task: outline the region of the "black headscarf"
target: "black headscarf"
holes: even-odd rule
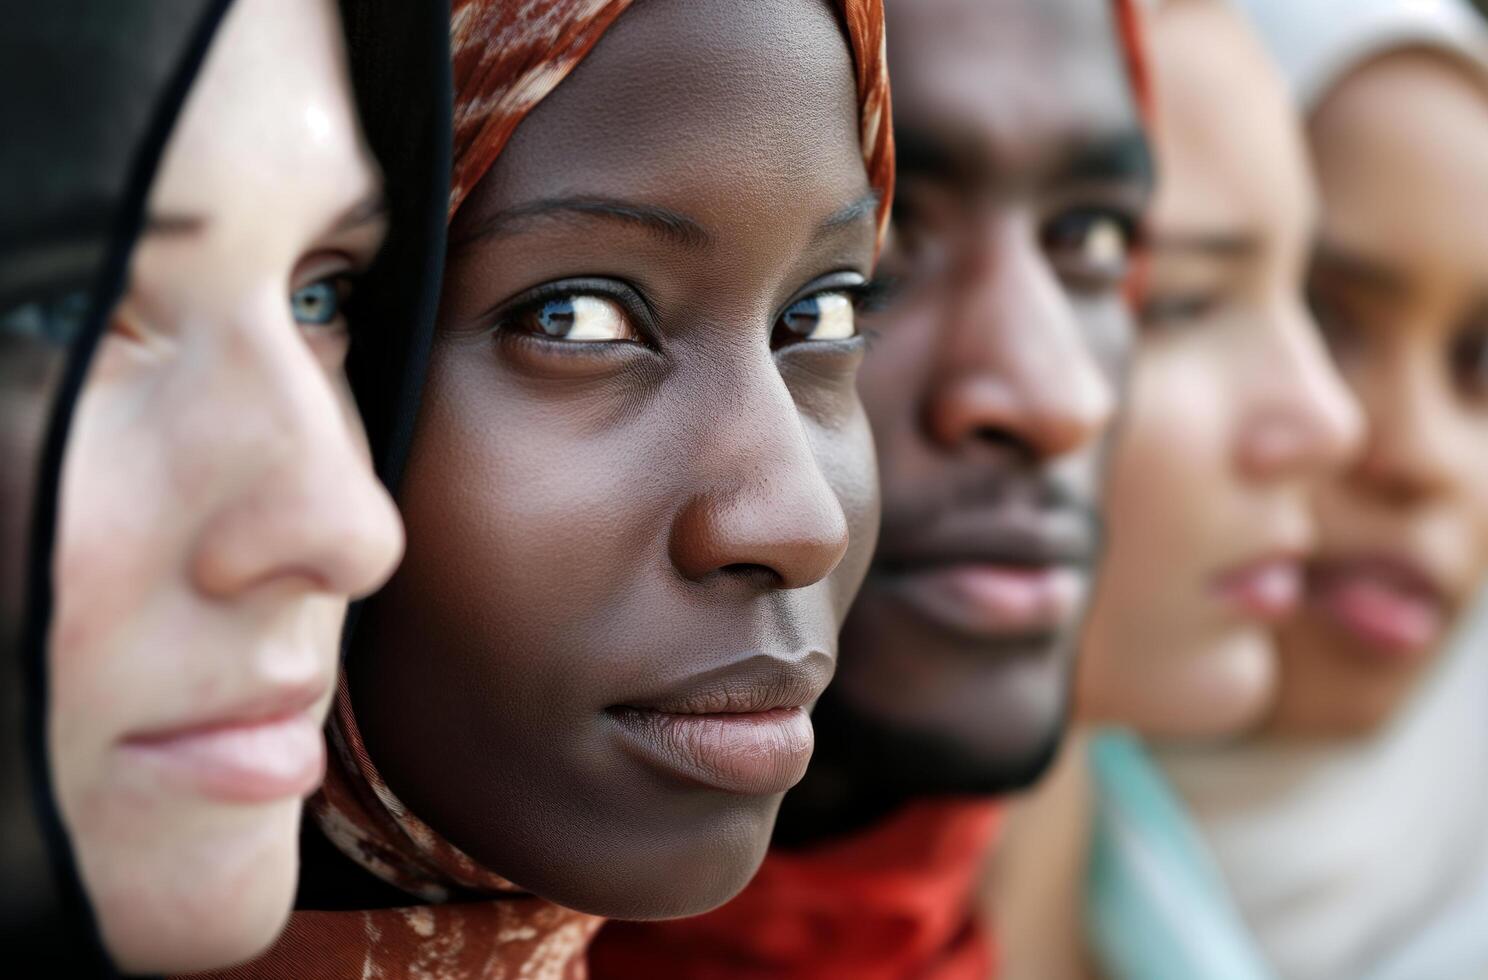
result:
[[[72,412],[109,313],[125,288],[131,249],[142,224],[149,189],[175,121],[231,0],[0,0],[0,427],[0,883],[0,942],[9,963],[44,963],[47,976],[111,975],[58,813],[46,759],[47,632],[52,602],[51,576],[61,465]],[[391,222],[389,241],[350,314],[352,345],[349,368],[381,478],[392,488],[406,452],[429,346],[442,262],[449,167],[448,0],[343,0],[353,77],[368,139],[385,172]]]

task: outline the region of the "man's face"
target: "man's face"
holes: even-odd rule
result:
[[[1076,631],[1090,593],[1100,535],[1097,518],[1105,456],[1132,333],[1124,289],[1151,173],[1111,5],[1087,0],[901,0],[888,6],[899,172],[894,237],[881,270],[901,287],[871,327],[878,333],[859,383],[875,432],[884,489],[883,527],[874,567],[847,623],[830,707],[871,733],[877,771],[913,791],[995,792],[1025,784],[1042,769],[1061,732]]]

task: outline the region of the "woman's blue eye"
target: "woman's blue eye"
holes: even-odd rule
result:
[[[296,321],[302,325],[321,326],[332,323],[340,315],[342,298],[335,279],[325,279],[310,284],[293,292],[290,299],[292,312]]]
[[[86,292],[78,291],[50,299],[23,304],[0,313],[0,334],[37,340],[59,346],[71,344],[77,337],[89,308],[89,297]]]

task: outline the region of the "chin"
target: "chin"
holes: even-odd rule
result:
[[[1306,645],[1293,636],[1283,652],[1281,684],[1275,707],[1267,720],[1267,732],[1283,736],[1313,739],[1349,739],[1367,737],[1388,724],[1408,704],[1437,660],[1433,655],[1411,665],[1364,665],[1350,649],[1324,645],[1326,638],[1314,637]]]
[[[864,698],[844,686],[832,688],[817,711],[818,731],[832,737],[834,754],[848,756],[853,767],[901,794],[919,796],[967,795],[994,796],[1026,790],[1040,779],[1052,763],[1070,723],[1068,658],[1053,653],[1009,658],[983,658],[974,672],[960,674],[956,684],[939,689],[937,698],[877,698],[878,685]]]
[[[1259,627],[1233,631],[1204,643],[1185,644],[1187,652],[1178,652],[1147,680],[1127,717],[1116,719],[1149,736],[1161,738],[1207,740],[1245,735],[1262,725],[1271,709],[1277,685],[1278,656],[1274,640],[1267,631]]]
[[[690,813],[646,824],[616,820],[589,848],[581,845],[592,836],[581,833],[565,838],[562,861],[554,859],[561,845],[534,848],[528,853],[537,859],[530,866],[514,869],[506,876],[524,890],[567,908],[610,919],[644,921],[687,917],[709,912],[733,898],[750,883],[766,855],[782,796],[755,799],[699,790],[690,791]]]
[[[152,843],[118,841],[111,849],[79,847],[79,862],[108,950],[119,967],[130,973],[179,974],[222,968],[251,960],[267,950],[282,931],[292,908],[298,870],[298,831],[301,803],[298,799],[224,814],[196,813],[172,827],[152,827]]]

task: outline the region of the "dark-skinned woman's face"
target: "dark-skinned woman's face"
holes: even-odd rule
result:
[[[578,910],[635,919],[699,913],[727,899],[749,880],[765,852],[782,793],[802,776],[812,747],[808,710],[834,671],[837,633],[873,549],[879,511],[871,440],[853,385],[864,347],[853,321],[874,254],[874,205],[861,156],[851,50],[826,0],[647,0],[625,12],[581,65],[527,119],[454,220],[440,328],[401,501],[408,525],[408,557],[394,583],[370,609],[348,669],[360,723],[372,754],[398,797],[454,844],[527,890]]]

